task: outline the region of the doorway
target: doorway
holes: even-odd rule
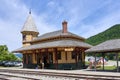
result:
[[[42,60],[44,64],[44,68],[47,68],[48,66],[48,58],[47,54],[44,53],[43,58],[43,60]]]

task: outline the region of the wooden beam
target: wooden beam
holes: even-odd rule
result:
[[[96,53],[94,53],[95,60],[94,64],[94,68],[96,72]]]
[[[25,59],[26,61],[26,57],[24,53],[23,56],[23,64],[26,64]]]
[[[54,49],[55,53],[55,68],[58,69],[58,57],[57,52],[57,48]]]
[[[36,63],[37,58],[36,57],[36,50],[33,50],[32,53],[33,53],[32,56],[33,63]]]
[[[26,60],[26,64],[28,64],[28,54],[25,54]]]
[[[76,57],[75,56],[76,64],[76,70],[78,67],[78,53],[79,52],[75,51],[75,55]]]
[[[41,50],[38,50],[37,57],[37,64],[38,64],[42,63],[39,61],[42,61],[42,57]],[[40,58],[40,59],[39,60],[39,58]]]
[[[82,59],[83,67],[85,67],[85,51],[83,50],[81,51],[82,55]]]
[[[117,61],[119,61],[118,57],[118,53],[116,53],[116,57],[117,63],[117,72],[119,72],[119,62]]]
[[[65,50],[65,56],[67,62],[67,52]]]
[[[104,70],[104,63],[105,53],[102,53],[103,61],[103,72]]]

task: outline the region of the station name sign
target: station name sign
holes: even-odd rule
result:
[[[73,51],[75,49],[71,48],[66,48],[63,50],[68,51]]]

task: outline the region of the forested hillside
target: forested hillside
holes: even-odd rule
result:
[[[98,34],[87,39],[86,42],[92,45],[96,45],[107,40],[113,39],[117,39],[120,38],[120,24],[116,24],[118,25],[115,25],[105,31]]]

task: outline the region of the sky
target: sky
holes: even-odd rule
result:
[[[0,0],[0,45],[7,45],[10,51],[12,51],[18,48],[22,47],[22,36],[20,32],[28,16],[30,10],[31,10],[33,18],[38,29],[41,35],[45,33],[62,29],[62,21],[66,20],[68,23],[68,31],[83,37],[87,38],[91,36],[95,35],[107,29],[116,24],[120,24],[120,0]]]

